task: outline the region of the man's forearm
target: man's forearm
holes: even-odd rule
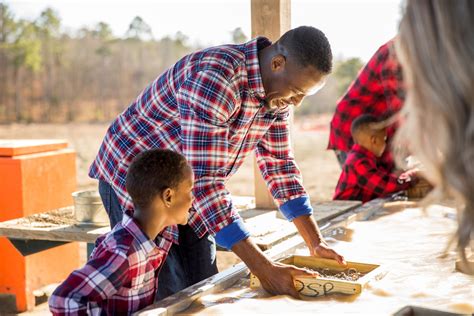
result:
[[[347,264],[343,256],[342,256],[328,246],[325,241],[321,233],[317,224],[312,215],[303,215],[294,219],[293,221],[298,230],[305,241],[309,249],[311,255],[336,260],[339,264],[343,265]]]
[[[312,215],[303,215],[294,219],[293,222],[309,249],[313,249],[320,245],[320,243],[324,241],[324,239],[321,233],[317,224]]]
[[[258,247],[252,240],[251,238],[247,238],[238,242],[232,247],[232,251],[245,263],[254,274],[258,275],[264,272],[268,267],[272,266],[272,263]]]

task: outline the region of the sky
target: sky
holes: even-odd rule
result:
[[[189,37],[189,43],[209,46],[222,44],[231,42],[231,31],[240,26],[246,35],[250,37],[250,0],[209,0],[205,1],[177,0],[0,0],[8,5],[17,18],[34,19],[47,7],[55,9],[59,14],[63,26],[72,31],[85,26],[91,27],[100,22],[108,23],[116,36],[123,36],[133,18],[138,15],[151,26],[154,37],[158,39],[168,35],[172,36],[180,31]],[[339,58],[359,57],[366,62],[379,46],[395,36],[401,15],[401,0],[291,0],[291,26],[310,25],[321,29],[329,39],[334,55]]]

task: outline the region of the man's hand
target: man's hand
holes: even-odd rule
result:
[[[305,269],[294,267],[296,266],[287,265],[275,262],[270,268],[263,270],[261,274],[257,275],[264,289],[271,294],[276,295],[289,295],[295,298],[299,299],[299,295],[294,285],[294,279],[299,276],[308,277],[316,277],[320,275],[316,272]]]
[[[311,255],[329,259],[333,259],[337,261],[340,265],[346,265],[346,263],[343,256],[339,255],[337,252],[332,249],[325,243],[317,224],[312,216],[313,215],[303,215],[295,218],[293,222],[308,246]]]
[[[338,263],[342,265],[346,265],[347,264],[343,256],[340,255],[334,250],[324,243],[320,243],[319,245],[315,247],[310,249],[310,255],[315,256],[323,258],[333,259],[337,261]]]
[[[259,278],[260,282],[265,290],[274,295],[290,295],[296,298],[300,298],[295,288],[293,279],[297,276],[305,276],[314,277],[318,275],[317,273],[309,271],[309,270],[270,261],[254,243],[249,237],[233,245],[232,249],[246,264],[252,272]]]
[[[259,279],[264,289],[270,293],[276,295],[290,295],[296,298],[300,298],[296,290],[293,281],[296,276],[305,276],[314,277],[318,274],[307,270],[284,264],[271,262],[253,242],[249,237],[238,242],[232,247],[232,251],[244,261],[249,268]],[[305,241],[310,251],[311,255],[335,260],[342,265],[346,264],[344,258],[328,246],[324,241],[316,223],[311,215],[303,215],[292,220]]]

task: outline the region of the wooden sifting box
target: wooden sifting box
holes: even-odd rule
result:
[[[306,256],[293,255],[280,260],[280,262],[298,267],[302,267],[312,269],[328,269],[332,272],[340,272],[348,269],[353,268],[362,274],[360,278],[355,281],[351,281],[322,277],[298,277],[294,279],[294,283],[297,290],[302,298],[311,298],[335,293],[348,294],[359,294],[368,282],[375,279],[378,280],[382,278],[386,275],[387,271],[383,269],[378,264],[374,264],[355,262],[347,262],[347,266],[341,266],[335,260]],[[250,284],[251,288],[256,288],[260,287],[260,283],[256,275],[250,274]]]

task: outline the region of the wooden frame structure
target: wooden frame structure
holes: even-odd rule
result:
[[[280,36],[291,28],[291,0],[251,0],[251,28],[252,38],[259,36],[265,36],[273,41],[277,40]],[[256,159],[254,157],[254,184],[256,207],[262,209],[274,209],[275,205],[273,199],[269,193],[266,184],[263,179],[256,163]]]
[[[41,244],[45,242],[61,243],[74,241],[85,242],[93,244],[98,237],[110,231],[110,227],[83,223],[77,221],[74,216],[74,207],[70,206],[27,217],[0,222],[0,236],[6,236],[12,240],[23,241],[29,244]],[[260,210],[253,208],[253,203],[241,197],[237,207],[257,245],[263,250],[267,250],[279,243],[297,234],[296,227],[285,219],[279,217],[279,211]],[[314,217],[320,226],[326,227],[328,221],[333,219],[348,211],[358,208],[361,203],[356,201],[332,201],[328,202],[312,203],[315,211]],[[42,250],[37,247],[37,251]]]
[[[364,286],[372,280],[379,280],[388,272],[378,264],[373,264],[348,261],[345,267],[340,266],[335,260],[306,256],[291,256],[280,261],[280,262],[300,267],[312,269],[327,268],[333,271],[343,271],[352,268],[356,269],[358,272],[363,273],[362,277],[355,281],[340,280],[323,277],[298,277],[294,279],[294,285],[302,298],[312,298],[326,295],[334,293],[338,293],[350,295],[361,293]],[[262,285],[256,276],[251,273],[250,280],[250,284],[251,288],[258,288]]]

